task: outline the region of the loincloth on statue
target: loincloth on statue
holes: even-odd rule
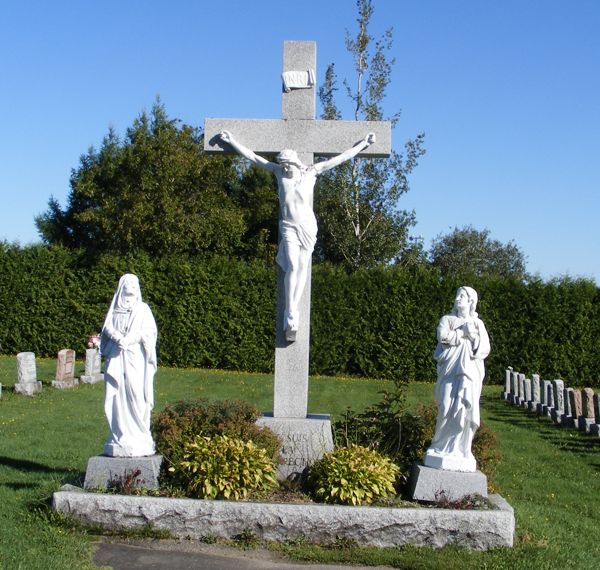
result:
[[[316,242],[317,228],[315,220],[307,224],[299,224],[290,222],[286,220],[280,220],[279,225],[279,247],[276,261],[284,271],[287,271],[288,266],[286,250],[288,244],[298,246],[305,250],[311,255]]]

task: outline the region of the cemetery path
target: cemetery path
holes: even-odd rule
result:
[[[163,540],[123,539],[103,538],[97,545],[97,549],[94,555],[94,562],[101,566],[108,566],[116,570],[192,570],[196,569],[209,570],[298,570],[304,568],[315,570],[346,570],[350,567],[354,570],[388,570],[389,566],[349,566],[288,562],[280,554],[262,549],[247,550],[231,547],[211,545],[191,541]]]

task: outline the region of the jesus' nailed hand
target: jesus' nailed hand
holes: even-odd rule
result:
[[[312,208],[314,188],[317,176],[354,157],[375,142],[375,133],[370,133],[348,150],[338,155],[310,166],[303,165],[295,150],[283,149],[277,157],[277,162],[272,162],[258,155],[235,139],[229,131],[221,131],[220,136],[221,140],[230,145],[237,153],[261,167],[273,172],[277,179],[280,211],[279,232],[279,247],[277,261],[284,271],[285,308],[283,322],[286,340],[294,342],[299,326],[299,307],[317,235],[317,222]]]

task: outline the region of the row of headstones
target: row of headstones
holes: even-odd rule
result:
[[[58,352],[55,378],[52,382],[53,388],[64,389],[74,388],[80,382],[92,384],[103,380],[104,376],[101,372],[101,358],[98,348],[86,349],[85,374],[79,379],[74,376],[76,353],[71,349],[64,349]],[[34,352],[22,352],[17,355],[17,382],[14,386],[14,392],[26,395],[33,395],[42,391],[42,383],[37,380],[37,370]]]
[[[548,416],[556,423],[566,427],[573,427],[590,434],[600,435],[600,394],[594,392],[592,388],[576,389],[566,386],[563,380],[541,380],[538,374],[533,374],[531,379],[509,367],[506,371],[505,382],[505,388],[500,397],[516,406],[523,407],[540,415]]]

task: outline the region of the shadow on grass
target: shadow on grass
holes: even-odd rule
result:
[[[540,438],[554,445],[561,450],[580,455],[586,455],[597,454],[600,450],[600,438],[588,435],[574,428],[567,428],[555,423],[548,416],[540,416],[534,412],[521,408],[516,407],[503,400],[487,397],[481,400],[487,412],[487,420],[498,421],[531,431],[535,429]],[[592,464],[593,467],[600,470],[600,464]]]
[[[0,466],[7,466],[21,471],[49,473],[58,474],[63,473],[65,474],[73,472],[66,468],[55,468],[39,463],[27,460],[8,457],[4,456],[0,456]]]

